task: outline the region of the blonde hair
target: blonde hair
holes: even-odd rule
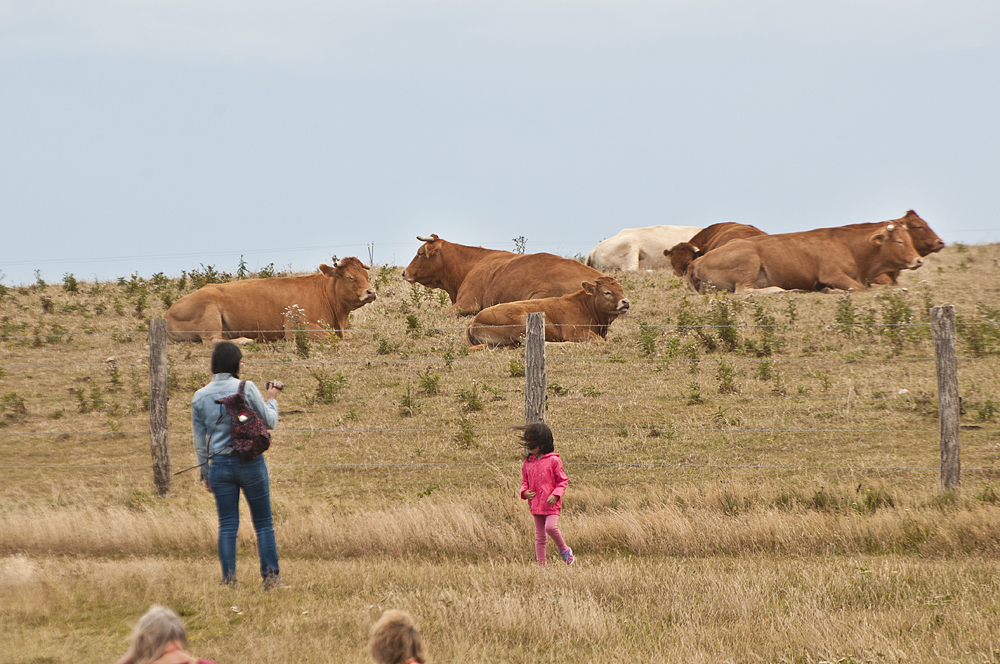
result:
[[[414,660],[422,664],[426,661],[420,635],[412,618],[407,612],[396,610],[386,610],[378,621],[373,625],[369,645],[369,652],[373,660],[378,664],[402,664]]]
[[[142,664],[155,661],[162,656],[167,644],[173,641],[178,641],[183,649],[187,650],[187,639],[185,627],[179,616],[173,611],[168,608],[154,604],[136,624],[131,635],[131,643],[125,655],[119,660],[117,664]]]

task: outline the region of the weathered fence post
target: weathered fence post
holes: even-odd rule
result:
[[[960,487],[960,469],[959,423],[960,407],[958,388],[955,310],[953,305],[942,307],[934,307],[930,309],[930,316],[935,348],[939,397],[939,416],[941,436],[940,477],[939,492],[958,491]]]
[[[525,351],[525,424],[544,422],[545,400],[547,386],[545,368],[545,316],[543,312],[527,313],[526,326]]]
[[[170,489],[170,459],[168,441],[168,427],[167,410],[168,388],[167,335],[167,321],[163,319],[151,319],[149,326],[149,401],[150,445],[153,463],[154,481],[159,495],[165,495]]]

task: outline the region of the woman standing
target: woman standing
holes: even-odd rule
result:
[[[197,391],[192,400],[192,422],[195,450],[206,490],[214,495],[219,519],[218,553],[222,569],[222,584],[236,584],[236,546],[239,523],[239,496],[241,488],[248,502],[257,539],[261,573],[266,590],[281,584],[270,501],[268,473],[263,454],[250,461],[242,461],[233,451],[231,444],[231,418],[223,405],[215,400],[237,393],[240,385],[239,372],[243,366],[242,351],[232,342],[219,342],[214,349],[211,361],[212,378],[209,384]],[[268,384],[266,402],[253,382],[247,381],[244,390],[245,403],[263,418],[270,430],[278,423],[277,395],[283,386],[278,380]]]

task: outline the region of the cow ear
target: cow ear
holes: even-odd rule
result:
[[[585,281],[581,283],[581,285],[584,291],[585,291],[589,294],[594,294],[596,290],[597,286],[597,282],[589,282]]]
[[[325,264],[320,264],[319,268],[322,273],[328,276],[334,276],[336,269],[335,267],[332,267],[324,263]]]
[[[883,230],[876,233],[870,238],[871,243],[877,246],[881,245],[887,237],[887,233]]]

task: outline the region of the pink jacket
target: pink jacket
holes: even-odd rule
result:
[[[550,453],[538,458],[531,455],[522,463],[522,481],[520,497],[526,499],[525,492],[529,490],[533,491],[537,494],[529,502],[531,514],[540,515],[560,514],[561,508],[561,499],[568,485],[568,479],[558,455],[554,453]],[[553,494],[560,498],[552,505],[547,504],[547,498]]]

